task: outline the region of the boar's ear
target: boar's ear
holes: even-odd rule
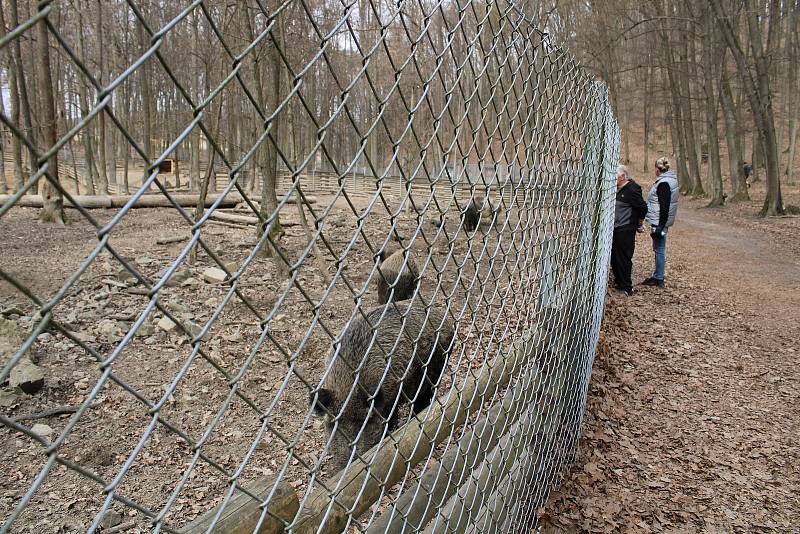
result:
[[[388,256],[388,252],[385,248],[379,252],[378,257],[379,262],[378,263],[380,264],[384,262]]]
[[[310,396],[310,403],[311,403],[314,415],[320,416],[324,416],[329,413],[333,413],[333,397],[330,390],[326,389],[321,389],[316,392],[316,395],[313,391]]]

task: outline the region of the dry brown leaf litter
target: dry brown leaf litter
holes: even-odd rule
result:
[[[603,328],[603,340],[595,362],[578,459],[561,487],[540,514],[547,532],[800,532],[800,309],[800,218],[762,220],[751,215],[756,202],[726,210],[701,210],[702,201],[683,201],[679,219],[668,243],[668,287],[664,290],[640,287],[631,299],[610,296]],[[641,281],[653,266],[649,238],[641,236],[637,243],[634,281]]]

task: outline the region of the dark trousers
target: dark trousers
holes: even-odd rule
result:
[[[632,260],[635,247],[636,229],[623,229],[613,231],[613,236],[611,256],[611,265],[617,289],[628,291],[632,291]]]

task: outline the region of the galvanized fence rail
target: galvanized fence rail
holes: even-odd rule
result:
[[[0,301],[0,532],[76,531],[99,532],[531,532],[537,527],[538,512],[576,451],[606,291],[619,136],[606,91],[540,31],[522,6],[506,0],[397,2],[305,0],[193,1],[27,2],[4,2],[4,34],[0,37],[4,181],[0,204]],[[22,99],[25,79],[37,89]]]

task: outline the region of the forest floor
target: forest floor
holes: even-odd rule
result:
[[[800,285],[800,218],[757,218],[758,201],[716,209],[704,209],[702,200],[682,200],[678,222],[669,237],[667,286],[662,289],[637,286],[634,297],[609,297],[601,344],[594,367],[578,460],[541,514],[547,532],[800,532]],[[648,236],[638,237],[633,280],[636,284],[649,275],[653,260]],[[797,193],[784,200],[797,205]]]

